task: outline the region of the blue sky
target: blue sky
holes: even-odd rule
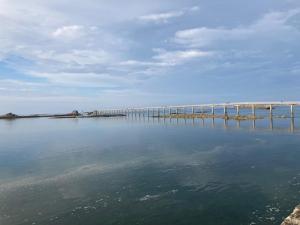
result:
[[[12,111],[17,113],[46,112],[61,112],[74,110],[91,110],[99,108],[205,103],[212,102],[276,100],[299,100],[300,90],[300,0],[268,0],[252,1],[230,0],[225,1],[211,0],[192,1],[162,0],[88,0],[82,1],[72,0],[28,0],[24,1],[14,0],[0,0],[0,114]]]

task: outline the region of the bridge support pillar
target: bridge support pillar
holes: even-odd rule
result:
[[[228,116],[227,107],[228,106],[224,105],[224,116],[227,117]]]
[[[269,129],[272,130],[273,130],[273,119],[274,118],[270,117],[269,124]]]
[[[252,122],[252,126],[253,130],[256,129],[256,122],[255,118]]]
[[[291,118],[294,118],[294,105],[290,105],[290,110]]]
[[[239,116],[240,114],[240,106],[238,104],[236,107],[236,115]]]
[[[253,103],[252,108],[252,115],[254,119],[256,115],[255,105]]]
[[[293,133],[295,129],[294,122],[294,117],[291,117],[290,126],[290,131]]]

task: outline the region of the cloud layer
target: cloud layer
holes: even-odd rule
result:
[[[228,1],[228,5],[223,6],[216,4],[214,8],[209,1],[204,1],[198,6],[195,1],[147,1],[104,1],[100,3],[90,0],[83,2],[75,1],[71,6],[68,0],[43,2],[32,0],[24,2],[13,0],[0,0],[0,93],[5,102],[12,101],[28,95],[28,103],[33,98],[50,98],[59,96],[67,99],[71,96],[78,98],[96,99],[96,96],[105,96],[107,107],[120,105],[127,106],[134,104],[147,105],[139,96],[144,95],[153,95],[152,104],[167,104],[167,96],[177,96],[177,104],[190,99],[190,103],[196,102],[252,99],[259,100],[265,94],[275,99],[294,98],[287,90],[300,94],[300,90],[295,84],[300,79],[299,74],[300,4],[296,1],[285,1],[280,4],[264,0],[264,8],[254,4],[251,9],[242,8],[240,3],[235,0]],[[244,12],[242,17],[237,10],[238,24],[234,14],[228,14],[220,8],[230,8],[232,4]],[[255,86],[260,94],[253,96],[248,92]],[[132,97],[121,101],[117,100],[120,93]],[[74,108],[81,105],[80,99],[77,105],[73,103]],[[247,83],[248,88],[238,88]],[[212,96],[209,98],[201,99],[201,96]],[[217,91],[211,92],[212,86]],[[231,95],[231,99],[224,98]],[[238,87],[232,90],[232,86]]]

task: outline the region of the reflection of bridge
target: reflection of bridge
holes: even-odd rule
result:
[[[280,121],[285,123],[280,124],[276,124],[277,119],[276,121],[273,117],[266,119],[261,120],[258,122],[255,120],[248,121],[244,121],[238,120],[230,122],[227,120],[223,120],[213,118],[207,119],[197,119],[193,118],[189,120],[185,119],[181,119],[163,118],[155,117],[151,118],[147,117],[145,120],[145,117],[133,117],[133,120],[136,120],[137,122],[158,123],[170,124],[170,125],[174,124],[179,125],[181,124],[186,125],[192,125],[209,128],[222,128],[231,130],[236,129],[250,130],[265,131],[269,131],[292,132],[300,132],[299,128],[295,126],[295,117],[280,119]]]
[[[285,117],[275,116],[264,118],[262,118],[259,120],[254,119],[250,120],[229,120],[218,118],[213,117],[207,118],[208,117],[197,118],[199,117],[192,118],[180,117],[182,118],[174,117],[167,117],[163,116],[161,117],[143,116],[139,116],[131,115],[133,116],[121,117],[116,116],[112,117],[103,117],[104,119],[109,120],[128,120],[133,123],[162,124],[168,126],[176,125],[177,126],[193,126],[207,128],[214,128],[230,130],[268,131],[293,133],[295,132],[299,133],[300,131],[299,127],[297,125],[300,121],[300,117]]]
[[[269,117],[273,117],[273,108],[289,108],[289,117],[293,118],[295,113],[295,107],[300,106],[300,101],[281,101],[279,102],[240,102],[230,103],[210,104],[188,105],[163,106],[155,107],[141,107],[137,108],[115,109],[107,109],[96,111],[97,115],[102,115],[111,114],[109,115],[119,114],[137,116],[158,117],[162,117],[178,115],[183,115],[193,117],[199,115],[206,116],[206,118],[216,118],[221,116],[225,119],[230,119],[229,110],[235,112],[232,119],[257,119],[256,112],[258,110],[269,110]],[[244,109],[248,109],[248,117],[240,118],[240,112]],[[222,112],[221,114],[218,112],[221,108]]]

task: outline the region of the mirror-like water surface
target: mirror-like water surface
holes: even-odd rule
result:
[[[93,119],[36,119],[5,121],[0,121],[0,225],[7,225],[97,225],[130,224],[153,225],[190,225],[197,224],[216,225],[279,224],[300,201],[300,140],[298,130],[300,119],[284,119],[252,121],[229,121],[205,119],[188,120],[141,118],[95,118]]]

